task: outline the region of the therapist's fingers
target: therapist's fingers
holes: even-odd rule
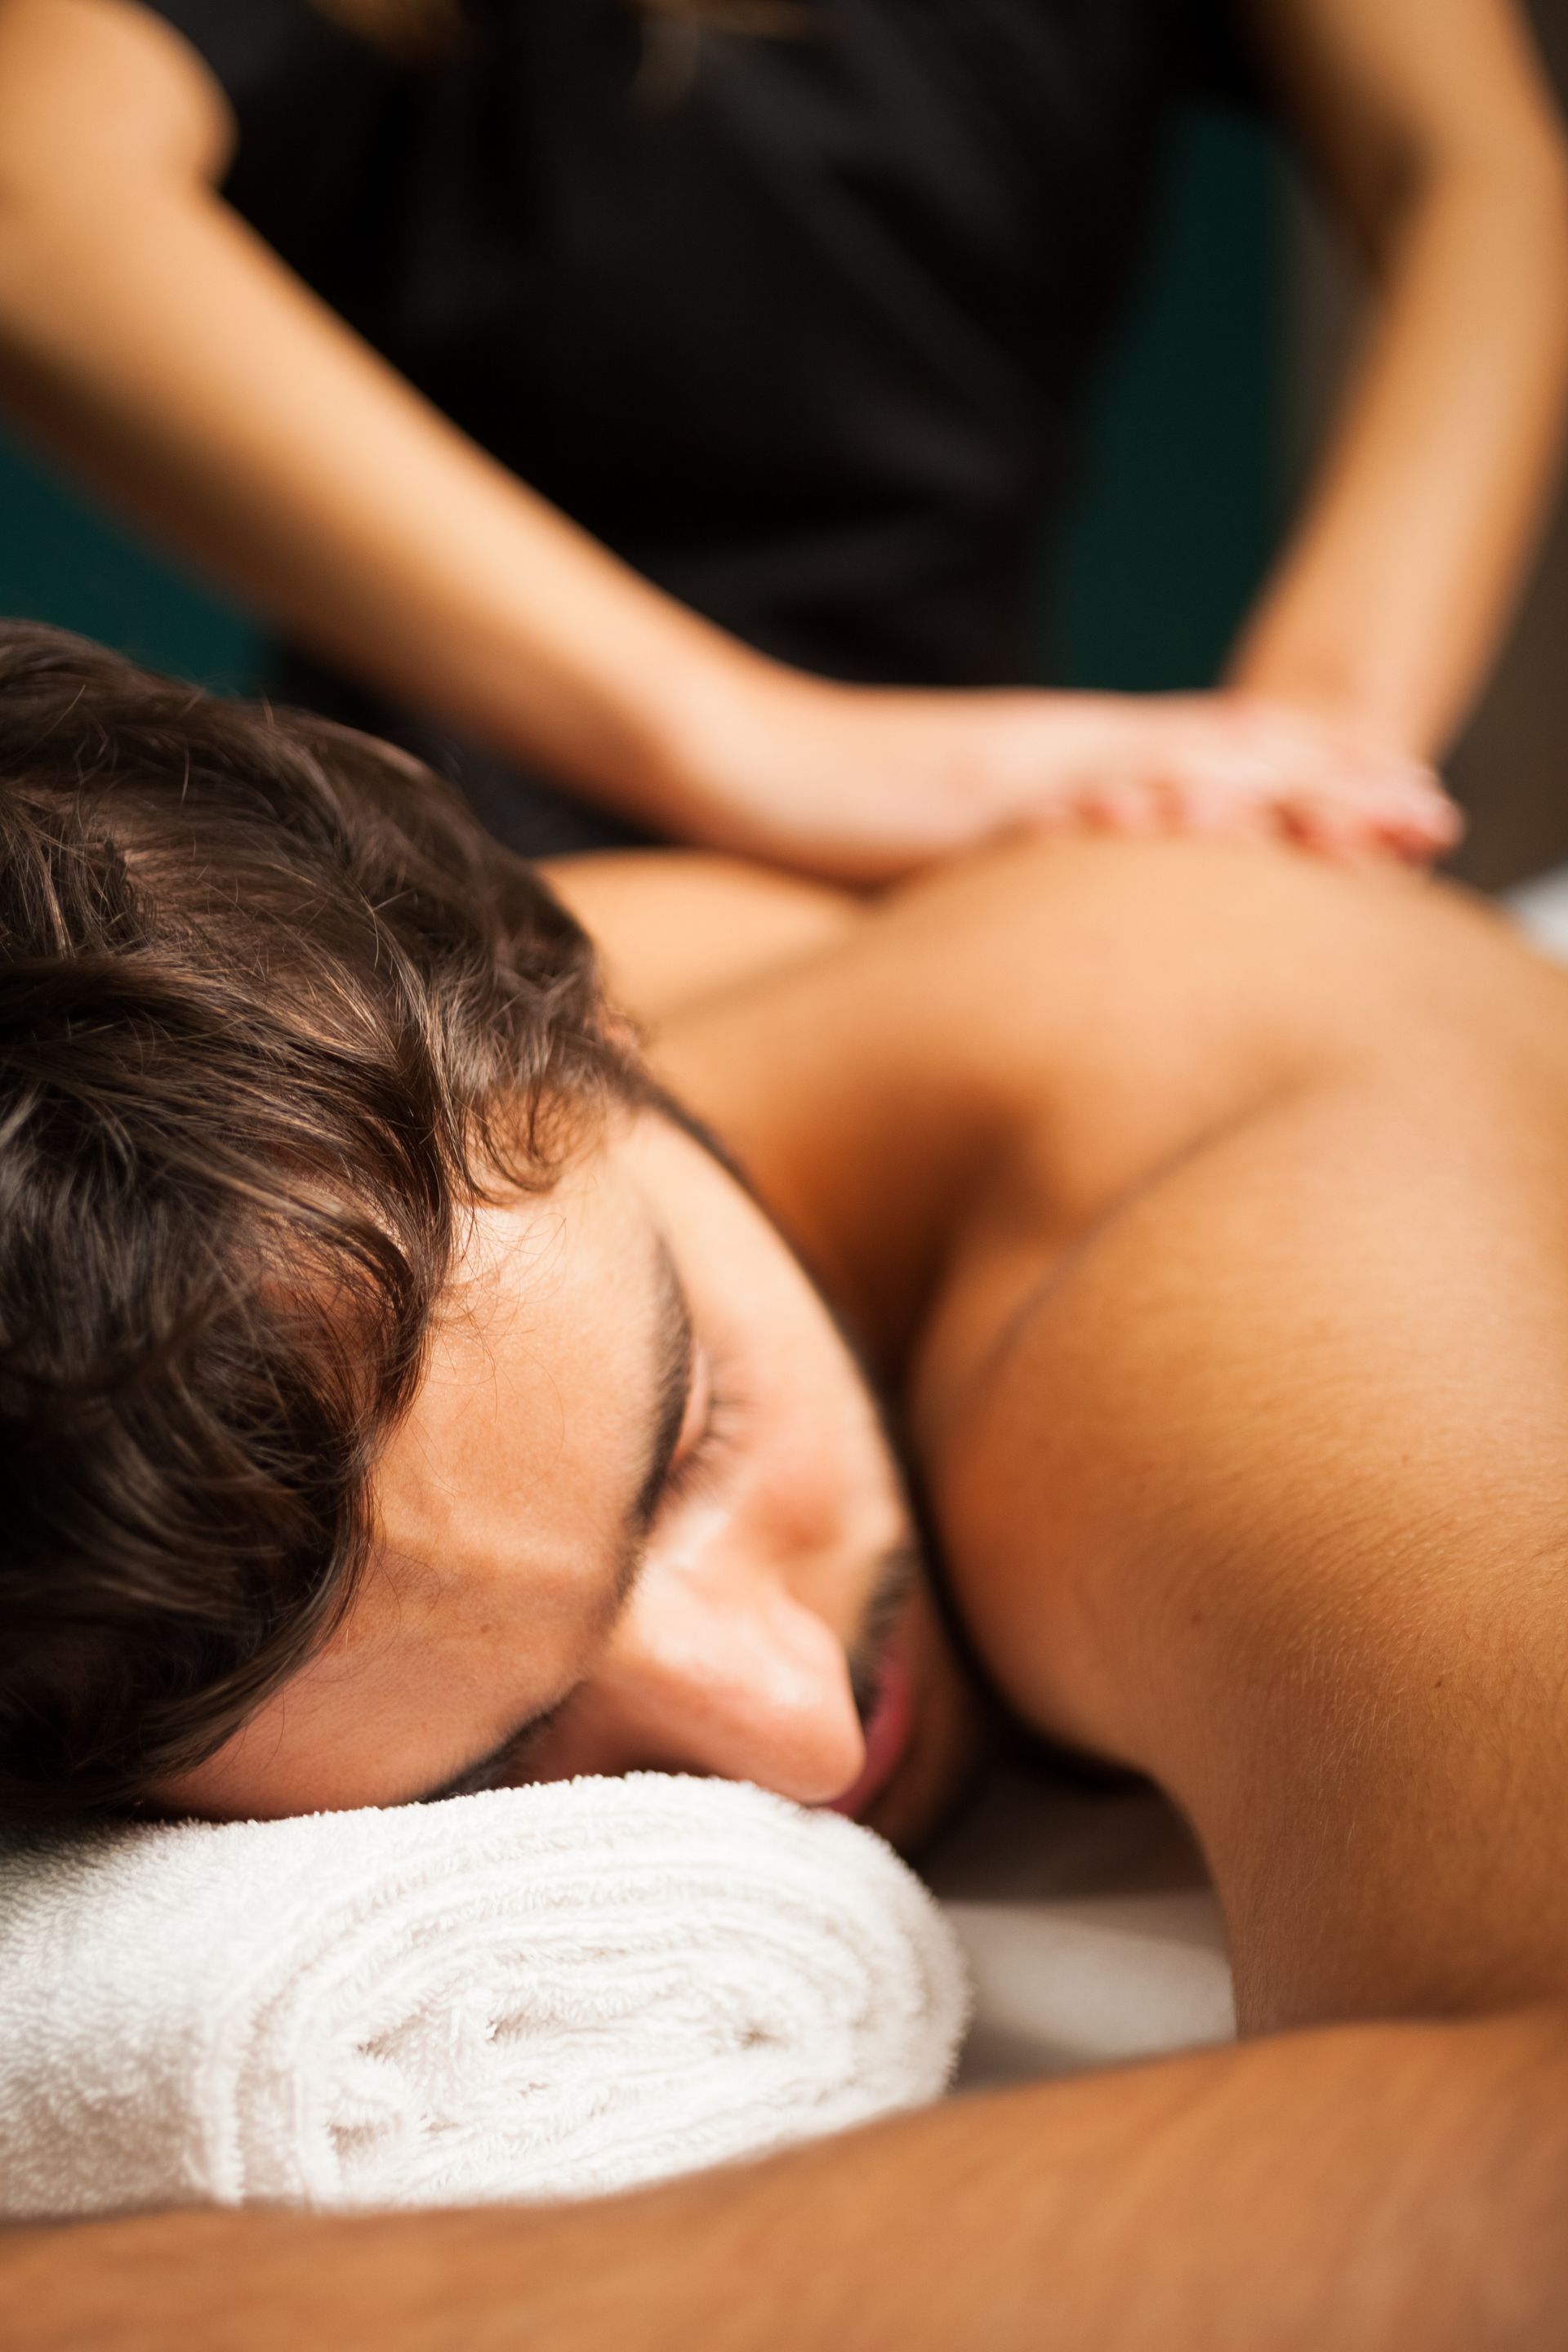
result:
[[[1168,814],[1152,780],[1127,772],[1119,772],[1099,779],[1077,794],[1070,805],[1070,817],[1089,829],[1130,835],[1152,835],[1168,830]]]
[[[1218,775],[1167,760],[1154,766],[1115,770],[1094,779],[1076,793],[1066,815],[1088,830],[1137,837],[1184,835],[1262,841],[1275,836],[1267,777],[1251,770]],[[1056,829],[1059,817],[1037,829]]]
[[[1240,737],[1279,764],[1279,803],[1295,830],[1324,844],[1352,842],[1427,862],[1450,851],[1463,835],[1464,818],[1429,764],[1373,740],[1347,725],[1276,705],[1233,698],[1229,715]]]
[[[1228,772],[1211,772],[1202,765],[1165,761],[1150,772],[1100,778],[1079,793],[1074,806],[1079,822],[1091,830],[1139,836],[1180,835],[1260,842],[1279,837],[1266,775],[1231,763]]]
[[[1230,746],[1199,751],[1188,745],[1135,783],[1121,778],[1083,795],[1086,818],[1101,829],[1144,833],[1158,831],[1243,841],[1286,840],[1342,863],[1391,855],[1414,864],[1428,864],[1452,848],[1463,827],[1459,813],[1438,788],[1408,778],[1357,770],[1353,763],[1326,766],[1315,761],[1296,762],[1286,771],[1258,753]]]
[[[1429,864],[1452,850],[1463,834],[1463,817],[1432,771],[1419,762],[1321,730],[1267,726],[1239,729],[1213,758],[1188,745],[1184,760],[1221,790],[1244,799],[1254,794],[1267,804],[1280,834],[1321,854],[1346,858],[1391,854],[1415,864]]]
[[[1326,854],[1356,856],[1380,853],[1396,856],[1413,864],[1426,865],[1449,853],[1462,837],[1463,819],[1459,810],[1436,784],[1403,784],[1378,778],[1367,782],[1351,773],[1296,789],[1280,798],[1281,817],[1296,837]]]

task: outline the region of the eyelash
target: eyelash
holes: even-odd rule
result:
[[[450,1795],[466,1795],[485,1792],[508,1786],[522,1784],[516,1777],[550,1731],[567,1703],[568,1695],[524,1730],[489,1766],[468,1777],[463,1782],[445,1792]]]
[[[563,1712],[569,1698],[568,1695],[521,1733],[495,1768],[495,1779],[489,1784],[494,1786],[516,1784],[510,1777],[522,1772],[526,1778],[526,1768],[530,1758],[534,1755]]]
[[[735,1391],[710,1353],[708,1404],[702,1428],[682,1461],[672,1467],[660,1497],[658,1517],[661,1518],[691,1496],[703,1490],[710,1481],[716,1465],[732,1444],[736,1425],[742,1409]]]
[[[702,1490],[711,1478],[714,1467],[732,1443],[736,1423],[742,1417],[743,1408],[725,1373],[720,1371],[710,1350],[710,1390],[704,1424],[682,1462],[670,1470],[656,1515],[660,1519],[689,1496]],[[487,1775],[474,1782],[474,1790],[512,1785],[509,1776],[526,1771],[527,1763],[568,1703],[569,1695],[525,1731]],[[455,1793],[473,1793],[467,1786]]]

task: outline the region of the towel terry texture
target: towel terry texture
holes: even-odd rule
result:
[[[745,1785],[648,1774],[499,1790],[421,1807],[319,1815],[274,1822],[142,1824],[14,1838],[0,1852],[0,2218],[15,2221],[210,2203],[344,2209],[557,2197],[606,2191],[775,2147],[934,2098],[949,2078],[966,2018],[967,1989],[951,1931],[920,1883],[877,1837],[837,1815],[803,1811]]]

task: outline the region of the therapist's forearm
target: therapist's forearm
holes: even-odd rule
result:
[[[1548,142],[1510,170],[1465,163],[1432,172],[1391,235],[1373,327],[1300,523],[1244,632],[1232,668],[1233,682],[1258,692],[1336,711],[1401,749],[1440,754],[1468,711],[1505,631],[1549,506],[1558,462],[1568,370],[1568,192],[1560,156]]]
[[[945,2352],[969,2343],[994,2352],[1546,2352],[1558,2346],[1568,2281],[1568,2027],[1548,2014],[1461,2026],[1334,2030],[952,2105],[786,2156],[638,2196],[566,2209],[313,2220],[279,2215],[171,2216],[0,2238],[0,2297],[11,2352],[275,2351],[279,2343],[381,2352],[507,2352],[527,2344],[568,2352]]]
[[[13,415],[112,499],[314,648],[393,692],[574,782],[595,798],[681,829],[681,771],[688,736],[757,658],[651,587],[472,445],[310,295],[225,205],[205,191],[144,184],[125,189],[112,213],[88,199],[0,203],[0,383]]]

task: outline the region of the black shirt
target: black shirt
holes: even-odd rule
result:
[[[1204,0],[798,0],[798,35],[684,31],[627,0],[489,0],[451,55],[401,66],[301,0],[156,0],[226,87],[241,130],[226,194],[298,272],[469,434],[650,578],[760,647],[817,672],[868,681],[987,685],[1027,678],[1033,578],[1042,523],[1063,480],[1075,395],[1122,292],[1149,208],[1163,130],[1179,98],[1232,68]]]

